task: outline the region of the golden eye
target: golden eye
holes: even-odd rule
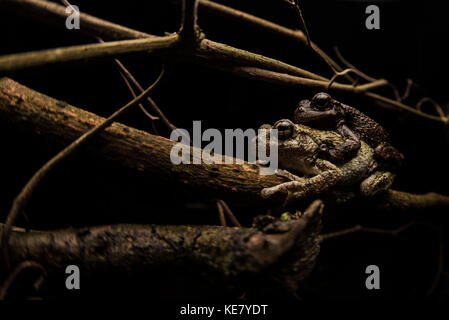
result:
[[[280,140],[284,140],[288,139],[293,136],[293,135],[295,128],[294,124],[290,120],[284,119],[276,122],[272,129],[278,129],[278,137]]]
[[[312,105],[318,109],[323,110],[328,109],[331,105],[332,99],[330,95],[326,93],[322,92],[317,94],[311,100]]]

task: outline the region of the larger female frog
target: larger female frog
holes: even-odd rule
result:
[[[275,129],[278,133],[277,145],[278,149],[278,162],[280,169],[277,170],[276,174],[291,180],[282,184],[262,190],[262,197],[267,198],[279,192],[287,193],[286,202],[315,196],[327,191],[336,189],[340,187],[357,186],[361,195],[366,196],[371,196],[388,189],[393,182],[394,174],[387,171],[376,170],[371,173],[370,168],[373,160],[374,149],[360,139],[360,147],[354,157],[348,160],[334,163],[326,159],[326,152],[322,151],[337,148],[346,141],[337,132],[313,129],[304,125],[294,123],[287,119],[276,121],[273,127],[264,124],[260,129],[267,129],[266,135],[257,137],[266,144],[266,148],[270,148],[269,131]]]

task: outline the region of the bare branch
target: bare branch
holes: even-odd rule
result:
[[[250,274],[257,274],[267,277],[272,276],[276,278],[285,271],[289,280],[284,285],[299,284],[298,279],[304,279],[311,271],[319,251],[318,235],[321,228],[322,202],[314,202],[300,218],[293,220],[276,222],[283,225],[279,232],[265,233],[254,228],[235,228],[215,226],[179,225],[164,226],[156,225],[135,225],[127,224],[60,230],[48,232],[37,231],[21,232],[12,231],[10,243],[12,262],[34,260],[49,270],[63,265],[76,264],[88,273],[92,273],[105,267],[112,268],[155,268],[169,264],[175,267],[185,268],[190,263],[208,274],[231,280]],[[274,273],[268,270],[271,265],[275,268]],[[0,223],[0,233],[6,228]],[[98,245],[100,240],[102,245],[100,251]],[[182,266],[178,265],[181,260]]]
[[[351,234],[358,232],[371,233],[395,236],[399,235],[402,232],[417,224],[415,221],[412,221],[398,228],[391,230],[381,229],[377,228],[365,227],[361,225],[356,225],[350,228],[341,230],[335,232],[324,234],[320,236],[322,241],[323,241],[343,236]]]
[[[364,73],[357,68],[343,57],[339,50],[337,46],[334,46],[334,51],[336,52],[337,56],[340,60],[348,69],[352,69],[354,73],[355,73],[359,76],[367,81],[372,82],[376,81],[378,79],[369,76]]]
[[[63,6],[50,1],[40,0],[3,0],[3,7],[10,8],[18,12],[22,15],[27,15],[44,23],[53,23],[59,26],[65,25],[65,20],[71,14],[66,12],[66,8]],[[79,31],[85,34],[99,37],[110,40],[114,40],[137,39],[141,38],[158,37],[149,34],[131,29],[90,15],[82,12],[80,12],[80,19],[82,22],[82,27]]]
[[[420,111],[422,111],[422,105],[427,102],[428,103],[430,103],[435,109],[441,118],[446,118],[446,114],[443,111],[442,107],[434,100],[428,97],[424,97],[417,103],[416,108]]]
[[[309,78],[319,80],[329,81],[328,79],[299,68],[268,58],[258,55],[247,53],[246,51],[234,48],[205,39],[201,42],[204,55],[196,56],[200,60],[205,59],[208,65],[214,58],[207,54],[209,50],[213,52],[216,59],[221,57],[231,61],[249,64],[254,67],[266,68],[271,70]],[[307,45],[306,38],[302,32],[289,29],[251,15],[205,0],[199,0],[201,5],[216,12],[243,22],[249,23],[295,39]],[[16,0],[21,3],[24,10],[27,10],[28,5],[32,13],[41,12],[33,16],[43,16],[50,15],[47,20],[66,18],[66,16],[63,5],[58,10],[53,6],[46,6],[47,1],[37,0]],[[88,16],[90,28],[84,29],[91,34],[96,35],[101,31],[110,29],[112,33],[105,35],[111,38],[129,37],[132,32],[125,30],[120,26],[97,18],[89,19],[93,17]],[[397,108],[402,109],[428,119],[444,123],[448,122],[447,117],[443,118],[427,114],[415,109],[400,102],[367,91],[364,95],[374,100]],[[341,67],[330,59],[329,60],[337,71],[342,71]],[[314,47],[315,51],[321,51],[320,55],[325,54],[318,47]],[[150,37],[150,35],[133,31],[139,33],[139,37],[146,36]],[[14,1],[8,0],[9,5]],[[82,22],[85,16],[81,15]],[[0,70],[3,68],[0,63]],[[118,36],[114,33],[121,34]]]
[[[219,66],[211,66],[212,68],[216,68],[224,71],[231,72],[237,75],[256,80],[279,84],[281,85],[295,87],[307,87],[319,90],[328,90],[328,89],[342,92],[353,93],[361,93],[374,88],[384,86],[387,84],[386,80],[381,79],[373,83],[369,83],[355,86],[349,84],[333,83],[329,89],[329,81],[324,81],[305,78],[258,68],[250,67],[232,67],[222,68]]]
[[[343,69],[321,49],[316,44],[311,41],[309,45],[306,35],[300,30],[294,30],[261,18],[218,3],[206,0],[199,0],[200,7],[203,7],[211,12],[234,20],[275,34],[300,43],[306,47],[312,49],[313,52],[317,53],[319,58],[330,64],[338,71],[342,71]]]
[[[198,10],[198,0],[183,0],[182,13],[182,22],[181,27],[179,31],[179,35],[182,41],[185,41],[185,43],[195,45],[200,39],[198,23],[197,24]]]
[[[229,207],[226,202],[222,200],[218,200],[221,204],[223,208],[227,215],[234,225],[238,227],[242,227],[242,226],[235,216],[232,211]]]
[[[175,165],[170,160],[170,153],[176,142],[135,129],[115,122],[100,135],[107,142],[101,150],[87,145],[86,150],[118,165],[138,171],[143,175],[147,175],[155,179],[163,179],[180,183],[189,188],[204,192],[213,197],[254,206],[266,206],[282,203],[283,198],[266,200],[262,199],[260,193],[263,188],[270,187],[286,182],[283,178],[273,175],[260,175],[258,166],[247,163],[242,164],[192,165]],[[81,135],[88,129],[96,126],[102,123],[105,119],[44,95],[21,85],[4,77],[0,82],[0,119],[8,119],[8,123],[15,125],[18,129],[26,127],[30,127],[42,134],[47,134],[58,138],[62,145],[69,143]],[[433,193],[419,195],[390,190],[382,196],[374,198],[374,205],[378,205],[381,209],[396,212],[443,206],[449,207],[449,197]],[[231,159],[230,163],[235,163],[235,159]]]
[[[222,205],[220,201],[222,200],[216,200],[217,210],[218,208],[220,222],[221,226],[222,226],[226,227],[227,225],[224,213],[224,210]]]
[[[124,106],[115,112],[108,118],[99,123],[98,125],[86,132],[51,159],[34,174],[14,200],[6,220],[6,226],[2,235],[3,253],[6,263],[8,254],[7,247],[9,232],[17,217],[23,210],[26,206],[32,194],[42,179],[55,167],[62,161],[78,150],[95,136],[102,131],[133,106],[138,103],[149,94],[154,87],[159,83],[164,73],[164,68],[156,80],[156,81],[141,94]]]
[[[422,112],[404,104],[398,101],[395,101],[381,95],[370,92],[364,92],[364,95],[373,99],[396,107],[400,109],[402,109],[427,119],[432,120],[443,123],[447,123],[449,118],[445,117],[441,117],[435,116]]]
[[[20,263],[8,277],[0,288],[0,300],[4,300],[7,294],[7,292],[9,288],[20,273],[26,269],[33,268],[35,268],[40,269],[43,275],[46,276],[46,271],[42,265],[37,262],[33,261],[28,261],[28,260]]]
[[[159,37],[131,40],[126,40],[94,44],[83,45],[37,51],[0,56],[0,72],[8,72],[38,66],[43,66],[49,64],[76,61],[93,58],[106,57],[114,57],[119,55],[143,52],[149,54],[160,53],[170,48],[174,48],[179,43],[179,39],[178,35],[171,35],[163,37]]]

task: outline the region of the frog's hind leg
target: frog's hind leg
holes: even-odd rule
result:
[[[280,184],[273,187],[268,188],[264,188],[261,192],[261,196],[266,199],[272,196],[277,193],[286,193],[290,194],[295,192],[296,190],[300,189],[304,186],[304,182],[299,182],[301,181],[293,180],[295,181],[291,181]]]
[[[376,171],[367,178],[361,182],[360,187],[360,191],[361,195],[366,196],[373,196],[381,192],[383,192],[389,189],[395,178],[395,174],[387,171]]]
[[[286,178],[290,180],[295,181],[303,182],[305,179],[306,178],[299,177],[294,174],[293,174],[286,170],[281,169],[277,169],[275,173],[278,176]]]
[[[374,150],[374,159],[378,161],[382,166],[388,170],[396,170],[401,167],[404,161],[404,155],[400,152],[388,142],[383,142],[377,146]]]
[[[289,204],[297,200],[303,199],[309,196],[314,196],[327,190],[336,184],[342,174],[340,169],[328,161],[318,159],[315,164],[315,169],[320,172],[320,173],[310,178],[305,178],[299,177],[285,170],[278,170],[276,174],[282,176],[294,181],[286,182],[273,187],[263,189],[260,195],[264,198],[268,198],[277,193],[288,193],[284,203],[284,206]]]

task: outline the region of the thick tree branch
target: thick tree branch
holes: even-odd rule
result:
[[[260,226],[260,230],[270,230],[266,233],[254,228],[234,228],[214,226],[169,226],[147,225],[117,225],[53,231],[48,232],[36,231],[28,231],[14,227],[9,242],[12,263],[16,264],[26,260],[32,260],[50,271],[63,269],[68,265],[75,264],[86,272],[98,272],[105,268],[125,268],[130,271],[143,268],[149,270],[166,266],[191,269],[195,268],[197,274],[204,274],[229,280],[244,279],[240,276],[258,275],[266,284],[269,280],[276,282],[288,290],[296,290],[301,281],[306,278],[314,266],[319,250],[319,240],[318,235],[321,229],[321,218],[323,207],[321,201],[316,201],[300,216],[286,221],[276,220],[267,225]],[[0,233],[4,231],[5,225],[0,224]]]
[[[138,103],[149,94],[149,93],[159,82],[165,70],[162,70],[160,75],[155,82],[137,97],[115,112],[108,118],[103,120],[96,125],[75,139],[64,149],[47,162],[38,170],[34,174],[14,200],[10,211],[7,217],[5,230],[2,234],[2,239],[3,243],[7,243],[9,232],[11,227],[20,213],[24,210],[33,192],[38,185],[50,171],[62,161],[78,150],[116,120],[133,106]],[[6,246],[3,246],[4,252],[4,256],[7,257]]]
[[[170,159],[170,152],[176,142],[141,131],[118,123],[114,123],[96,138],[100,139],[86,146],[87,151],[91,152],[117,164],[163,180],[175,181],[184,185],[189,188],[207,192],[213,196],[250,205],[267,205],[271,203],[261,198],[260,192],[263,188],[270,187],[285,182],[282,178],[272,175],[265,176],[259,174],[259,167],[250,163],[227,165],[223,164],[211,165],[174,165]],[[0,121],[24,130],[30,129],[32,134],[38,133],[57,140],[66,146],[90,129],[102,122],[104,118],[44,95],[19,84],[7,78],[1,78],[0,83]],[[390,191],[383,196],[373,199],[382,209],[395,210],[407,210],[440,206],[449,206],[449,197],[435,194],[418,195],[396,191]],[[281,203],[282,199],[272,199],[273,203]]]
[[[207,190],[224,198],[245,202],[249,204],[257,204],[261,199],[259,194],[262,188],[276,185],[283,181],[280,177],[259,175],[259,167],[246,163],[242,165],[174,165],[170,159],[170,151],[176,143],[171,140],[144,132],[118,123],[114,123],[98,136],[98,141],[93,141],[85,147],[90,152],[101,155],[115,163],[164,180],[175,180],[183,183],[186,187]],[[0,82],[0,119],[19,128],[30,128],[31,123],[34,129],[44,135],[55,139],[64,145],[71,143],[87,131],[102,122],[104,118],[39,93],[4,77]]]
[[[382,198],[382,201],[379,201],[379,208],[386,210],[391,210],[408,211],[418,209],[425,209],[431,207],[449,207],[449,197],[447,196],[432,192],[424,194],[412,194],[405,192],[393,190],[389,190]]]

